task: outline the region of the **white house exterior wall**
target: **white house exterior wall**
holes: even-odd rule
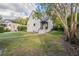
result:
[[[38,20],[32,19],[34,20],[29,20],[27,24],[27,32],[38,32],[40,28],[41,24],[40,26],[40,20]],[[34,25],[35,23],[35,27]]]

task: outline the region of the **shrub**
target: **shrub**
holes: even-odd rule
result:
[[[0,33],[3,33],[4,31],[4,27],[2,26],[0,26]]]
[[[59,18],[60,17],[55,17],[54,21],[53,19],[53,23],[54,25],[53,30],[59,31],[63,31],[64,30],[62,24],[62,23]]]
[[[0,26],[5,26],[3,27],[7,26],[4,24],[0,24]]]
[[[63,26],[59,25],[58,26],[54,26],[53,29],[53,30],[60,31],[64,31],[64,30]]]
[[[20,25],[22,26],[18,26],[18,31],[26,31],[26,29],[27,29],[25,25]]]
[[[11,30],[7,28],[3,29],[6,31],[4,32],[10,32]]]
[[[28,18],[24,19],[23,18],[19,18],[15,20],[14,19],[14,23],[17,23],[21,25],[27,25]]]

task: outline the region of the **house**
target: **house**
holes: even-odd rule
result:
[[[32,14],[33,16],[33,12],[29,18],[28,22],[27,23],[27,32],[35,32],[40,34],[48,32],[52,30],[53,28],[53,24],[51,20],[45,15],[43,19],[42,17],[42,20],[38,19],[33,19]]]
[[[18,28],[19,24],[14,23],[10,20],[5,20],[4,25],[5,23],[5,28],[7,28],[12,32],[18,31],[17,26]]]

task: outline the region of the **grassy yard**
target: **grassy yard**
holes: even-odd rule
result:
[[[23,56],[30,55],[39,55],[37,56],[42,55],[65,55],[64,49],[61,43],[62,37],[62,32],[54,31],[53,30],[50,34],[50,32],[45,34],[40,35],[40,34],[33,33],[21,32],[12,32],[4,33],[0,33],[0,49],[2,49],[3,50],[1,55],[11,55],[13,56],[18,55],[16,56],[21,55],[25,55]]]

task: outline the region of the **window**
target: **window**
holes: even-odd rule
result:
[[[33,25],[35,26],[35,22]]]

